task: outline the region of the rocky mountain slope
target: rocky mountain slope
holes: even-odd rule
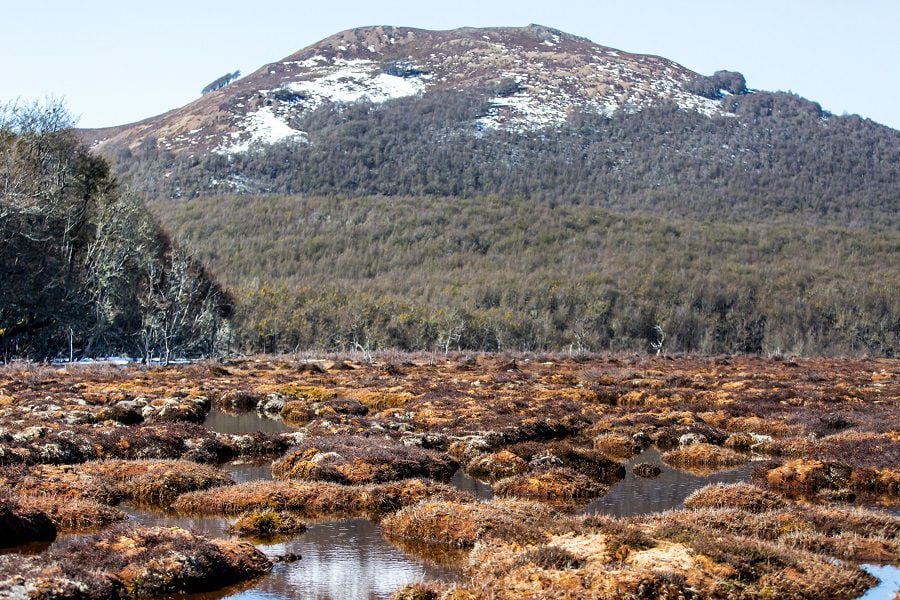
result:
[[[439,32],[397,27],[372,27],[345,31],[262,68],[234,84],[181,108],[130,127],[90,131],[96,146],[132,146],[154,137],[160,147],[177,153],[210,151],[226,154],[246,152],[254,146],[284,141],[308,142],[308,133],[297,126],[297,119],[325,105],[344,105],[361,101],[376,103],[438,91],[493,91],[487,112],[470,123],[472,134],[491,129],[523,132],[561,125],[574,110],[610,115],[620,110],[632,111],[669,101],[684,109],[707,115],[726,113],[719,98],[729,91],[698,88],[698,74],[660,57],[625,53],[543,26],[533,25],[524,28],[464,29]],[[742,80],[733,91],[743,92]]]

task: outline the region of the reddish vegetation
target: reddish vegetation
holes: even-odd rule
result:
[[[0,484],[6,492],[0,504],[0,536],[6,544],[51,537],[61,531],[100,527],[122,517],[112,506],[124,500],[153,502],[191,513],[242,515],[240,530],[268,532],[301,527],[299,518],[366,515],[381,519],[391,538],[475,549],[459,587],[425,584],[404,591],[407,597],[685,597],[853,598],[873,582],[853,565],[859,561],[898,562],[898,518],[846,506],[848,501],[896,503],[900,500],[900,362],[893,360],[784,360],[776,358],[577,358],[556,356],[454,357],[434,365],[430,357],[411,356],[386,364],[314,363],[247,359],[159,369],[0,367]],[[116,597],[142,590],[165,593],[200,589],[224,570],[245,576],[265,570],[250,547],[168,533],[117,529],[32,558],[0,558],[0,595],[25,583],[48,586],[58,596]],[[652,444],[665,451],[664,460],[675,468],[727,469],[756,457],[755,485],[710,486],[691,495],[684,510],[627,519],[577,516],[552,510],[550,502],[588,500],[625,474],[621,461]],[[293,434],[244,436],[215,433],[196,422],[211,403],[224,409],[284,413],[300,428]],[[278,457],[273,471],[286,480],[233,485],[222,470],[202,464],[261,454]],[[482,478],[495,479],[496,494],[541,499],[481,501],[439,482],[461,465]],[[796,503],[795,493],[835,503],[827,507]],[[190,556],[196,572],[172,557]],[[654,474],[636,464],[635,473]]]
[[[457,463],[446,454],[402,444],[388,437],[332,436],[305,440],[287,455],[273,463],[273,474],[279,478],[329,481],[346,484],[378,483],[415,477],[426,477],[440,479],[448,479],[458,467]]]
[[[0,560],[0,597],[6,594],[45,598],[83,598],[96,599],[145,597],[154,595],[205,591],[263,575],[272,567],[270,561],[250,544],[206,539],[177,528],[128,528],[121,527],[53,549],[37,557],[16,556],[14,560]]]
[[[178,498],[172,507],[181,512],[195,514],[215,514],[234,515],[249,511],[292,511],[313,517],[368,515],[378,516],[427,499],[436,498],[448,500],[470,499],[468,495],[449,486],[431,481],[414,479],[375,485],[351,486],[321,482],[254,482],[184,494]]]

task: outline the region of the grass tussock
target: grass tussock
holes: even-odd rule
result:
[[[31,468],[5,471],[5,482],[25,495],[87,500],[113,505],[125,500],[164,506],[182,493],[233,484],[232,478],[222,470],[209,466],[181,460],[110,460],[63,466],[39,465]]]
[[[663,453],[662,460],[673,467],[684,468],[690,468],[694,467],[715,469],[739,466],[745,464],[748,460],[747,456],[730,449],[706,443],[696,443]]]
[[[789,504],[784,498],[772,492],[751,484],[739,483],[735,484],[713,484],[699,489],[692,493],[685,501],[685,507],[689,509],[702,508],[735,508],[750,512],[757,513],[785,508]]]
[[[273,463],[273,474],[282,479],[298,479],[314,481],[328,481],[351,485],[378,483],[417,477],[448,479],[458,467],[458,463],[446,454],[413,446],[406,446],[392,439],[383,437],[340,436],[314,438],[303,441],[285,456]]]
[[[120,526],[105,532],[74,541],[34,557],[14,563],[0,562],[0,589],[15,576],[23,589],[47,590],[38,597],[66,597],[96,599],[136,598],[166,594],[179,594],[209,591],[230,584],[261,576],[270,570],[271,562],[251,544],[218,540],[209,540],[179,528],[133,528]],[[53,591],[58,585],[65,589],[78,589],[80,593],[69,595],[57,595]]]
[[[502,450],[497,452],[483,454],[472,459],[465,467],[466,472],[473,477],[489,481],[494,481],[506,477],[517,475],[526,472],[529,468],[527,462],[515,454],[507,450]]]
[[[562,467],[524,474],[503,479],[494,484],[493,488],[496,495],[502,497],[514,497],[543,500],[568,502],[593,498],[603,495],[609,488],[572,469]]]
[[[382,484],[359,486],[349,486],[325,482],[302,482],[298,481],[272,482],[253,482],[189,493],[180,496],[172,505],[175,510],[188,514],[210,514],[235,515],[250,511],[291,511],[310,517],[365,515],[379,516],[428,499],[437,498],[456,501],[470,498],[470,496],[450,486],[429,480],[412,479]]]
[[[82,532],[100,528],[126,519],[127,515],[122,511],[116,508],[90,500],[79,498],[71,498],[49,495],[40,496],[22,496],[17,499],[20,506],[29,510],[40,511],[47,515],[60,532]]]
[[[306,526],[296,514],[283,511],[267,511],[256,511],[243,514],[228,528],[230,532],[238,535],[263,539],[268,539],[279,536],[304,533]]]
[[[382,528],[388,536],[430,544],[438,544],[461,548],[473,547],[479,540],[495,538],[525,541],[539,541],[544,539],[547,521],[555,517],[554,511],[542,504],[518,500],[498,500],[486,502],[467,502],[430,501],[410,506],[385,518],[382,522]]]

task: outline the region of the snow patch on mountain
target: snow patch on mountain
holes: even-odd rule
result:
[[[327,102],[348,104],[364,100],[374,103],[381,103],[394,99],[412,96],[424,93],[430,75],[424,74],[407,77],[394,75],[382,72],[380,63],[363,59],[352,60],[336,59],[331,65],[317,67],[312,70],[323,73],[310,79],[291,82],[284,87],[301,96],[304,108],[312,110]]]
[[[276,115],[270,107],[266,106],[244,117],[239,129],[230,134],[230,142],[218,147],[217,152],[224,154],[234,154],[248,152],[254,145],[268,145],[291,139],[302,142],[306,141],[306,133],[291,127]]]

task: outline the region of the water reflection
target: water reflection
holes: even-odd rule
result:
[[[233,434],[248,434],[258,432],[269,434],[276,434],[295,431],[279,417],[271,418],[262,416],[255,412],[228,413],[214,407],[210,411],[203,424],[209,430],[220,433]]]
[[[891,600],[897,597],[900,592],[900,567],[889,565],[870,565],[861,565],[861,568],[879,579],[879,584],[867,591],[864,595],[860,597],[860,600]]]
[[[692,474],[674,469],[662,463],[659,450],[651,448],[626,462],[626,477],[613,485],[607,494],[589,504],[583,511],[588,514],[601,513],[620,517],[653,513],[681,507],[685,499],[695,490],[706,485],[716,483],[735,483],[749,480],[753,469],[752,463],[733,469],[704,476]],[[632,474],[632,466],[641,463],[659,465],[662,470],[660,475],[651,479],[642,478]]]
[[[257,481],[269,481],[274,479],[272,472],[272,460],[262,460],[264,461],[246,462],[238,461],[221,465],[221,468],[229,474],[235,482],[239,484]]]
[[[469,476],[462,468],[459,468],[449,481],[451,485],[462,491],[472,493],[478,500],[490,500],[494,496],[492,488],[489,484]]]
[[[271,557],[296,554],[302,557],[298,562],[276,564],[271,574],[238,591],[232,588],[190,597],[196,600],[238,598],[245,600],[311,598],[367,599],[388,597],[399,588],[410,583],[427,580],[454,581],[460,573],[451,561],[417,561],[389,543],[383,536],[379,526],[365,518],[310,524],[306,532],[290,540],[272,544],[257,544],[258,548]],[[180,527],[208,537],[235,539],[227,531],[229,520],[222,517],[189,517],[162,511],[151,511],[124,506],[132,522],[145,526]]]

